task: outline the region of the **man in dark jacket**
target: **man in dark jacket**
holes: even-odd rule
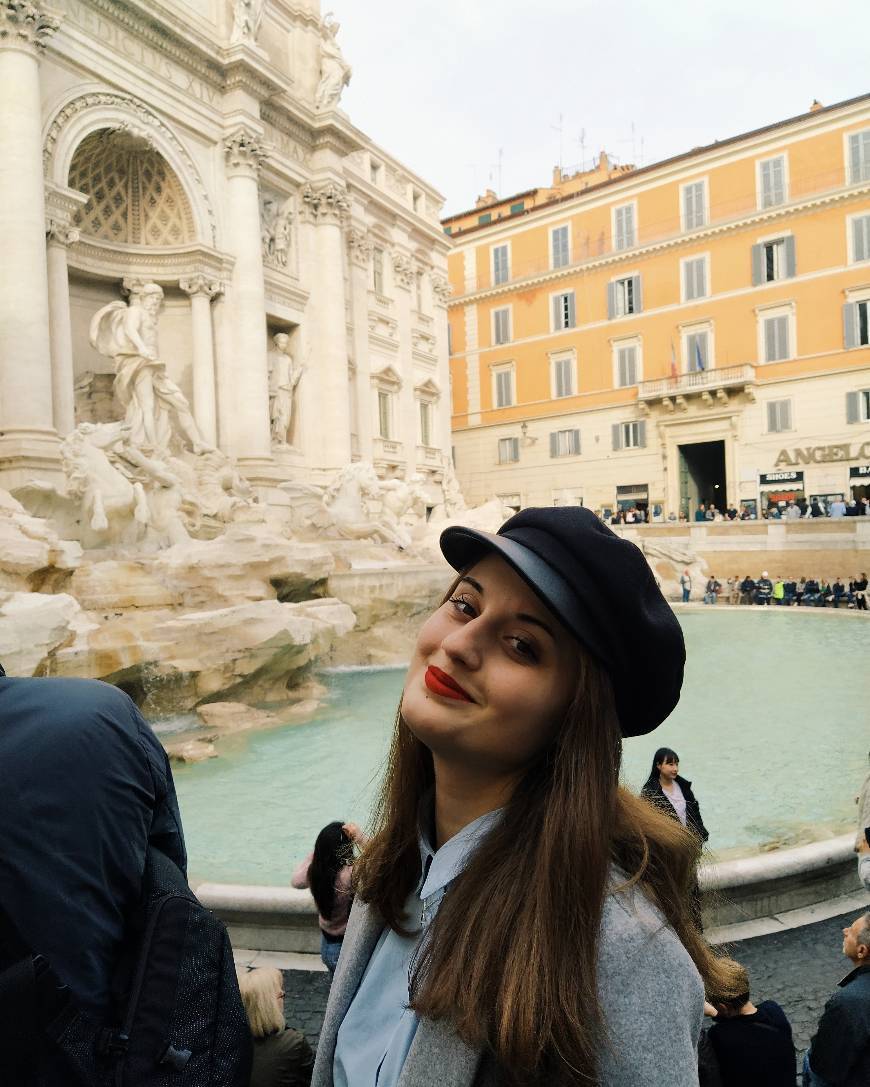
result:
[[[773,584],[770,578],[767,571],[763,571],[761,577],[756,584],[755,598],[757,603],[761,605],[770,605],[773,591]]]
[[[827,1002],[804,1062],[804,1087],[866,1087],[870,1082],[870,912],[859,917],[849,926],[843,929],[843,953],[855,966],[839,984],[839,988]]]
[[[34,952],[45,956],[84,1011],[103,1019],[111,1008],[110,979],[121,949],[126,915],[139,900],[148,844],[156,846],[185,872],[186,856],[180,818],[168,759],[156,737],[129,698],[117,688],[96,681],[73,679],[11,678],[0,669],[0,901],[17,928],[20,937]],[[0,967],[8,957],[0,948]]]

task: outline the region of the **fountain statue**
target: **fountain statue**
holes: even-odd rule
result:
[[[327,12],[322,18],[320,32],[321,36],[320,51],[320,77],[315,96],[315,108],[322,110],[335,107],[339,102],[343,89],[350,81],[352,70],[345,60],[336,39],[341,24],[334,19],[332,12]]]

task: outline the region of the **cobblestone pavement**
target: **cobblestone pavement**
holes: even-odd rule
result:
[[[773,999],[783,1007],[792,1024],[799,1063],[813,1034],[825,1002],[850,966],[842,954],[842,928],[859,915],[855,912],[809,925],[728,945],[729,953],[747,968],[750,974],[753,1001]],[[285,970],[285,1011],[288,1024],[304,1032],[312,1046],[316,1047],[329,988],[329,975],[324,972]]]

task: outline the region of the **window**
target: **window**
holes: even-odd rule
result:
[[[852,217],[851,224],[852,261],[857,262],[870,260],[870,215]]]
[[[508,343],[511,337],[510,332],[510,307],[504,307],[493,311],[493,344],[498,345]]]
[[[762,322],[764,345],[764,358],[767,363],[790,358],[789,331],[789,318],[787,314],[764,317]]]
[[[849,158],[849,184],[855,184],[862,181],[870,180],[870,129],[858,133],[850,134],[848,138]]]
[[[569,227],[565,225],[553,229],[551,232],[551,264],[552,268],[556,269],[567,266],[570,262],[569,247]]]
[[[515,215],[523,212],[525,206],[523,201],[521,201],[510,205],[509,211],[511,215]]]
[[[514,437],[498,439],[498,463],[503,464],[519,461],[519,439]]]
[[[432,404],[428,401],[419,401],[420,415],[420,438],[422,446],[432,446]]]
[[[696,258],[688,259],[683,262],[683,293],[685,302],[707,297],[707,257],[698,257]]]
[[[574,376],[575,364],[573,355],[552,358],[552,394],[554,399],[574,395]]]
[[[791,417],[791,399],[772,401],[767,402],[767,429],[769,433],[775,433],[792,430]]]
[[[486,225],[492,221],[492,217],[491,213],[487,212],[482,214],[478,216],[478,225]]]
[[[796,261],[795,240],[793,236],[784,237],[760,243],[752,247],[752,276],[753,286],[784,279],[794,277],[796,273]]]
[[[632,247],[635,243],[635,204],[627,204],[614,209],[613,233],[614,239],[614,248],[618,250]]]
[[[682,203],[683,229],[687,231],[699,228],[705,225],[707,220],[706,201],[706,182],[702,180],[684,185],[682,189]]]
[[[697,372],[709,370],[709,336],[706,330],[687,333],[685,337],[686,372]]]
[[[616,280],[608,284],[608,318],[611,319],[641,312],[641,277],[636,275]]]
[[[553,331],[574,328],[576,323],[575,306],[575,298],[574,291],[553,295]]]
[[[580,431],[576,429],[568,429],[550,433],[550,457],[557,457],[580,455]]]
[[[759,174],[760,208],[766,208],[785,203],[786,197],[785,156],[780,156],[762,161],[758,164]]]
[[[513,371],[512,367],[506,367],[493,371],[494,393],[494,400],[496,408],[501,408],[510,406],[514,403],[513,384]]]
[[[646,448],[645,421],[632,422],[612,424],[612,444],[614,451],[628,448]]]
[[[864,423],[870,421],[870,389],[860,390],[846,393],[847,403],[847,423]]]
[[[378,413],[379,435],[381,439],[389,440],[391,437],[391,394],[382,390],[378,390]]]
[[[624,387],[637,384],[637,356],[638,352],[636,345],[616,346],[616,382],[618,387]]]
[[[507,245],[501,245],[492,248],[492,259],[493,283],[497,285],[507,282],[510,276],[509,267],[509,249]]]
[[[444,227],[444,233],[448,235],[452,234],[453,229],[452,225],[448,225]]]
[[[375,247],[372,252],[372,260],[373,288],[376,294],[384,295],[384,250],[379,247]]]
[[[847,349],[870,345],[870,300],[862,300],[855,302],[847,302],[844,307],[844,345]]]

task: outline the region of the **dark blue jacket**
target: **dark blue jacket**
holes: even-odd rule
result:
[[[110,976],[121,946],[125,915],[139,900],[147,844],[158,846],[186,872],[186,857],[180,818],[168,759],[157,739],[128,696],[112,686],[92,680],[6,677],[0,667],[0,900],[33,950],[46,956],[86,1011],[100,1017],[110,1009]]]
[[[824,1080],[838,1087],[866,1087],[870,1080],[870,964],[854,968],[839,984],[839,988],[828,1000],[820,1019],[816,1035],[812,1038],[809,1057],[812,1070]]]

